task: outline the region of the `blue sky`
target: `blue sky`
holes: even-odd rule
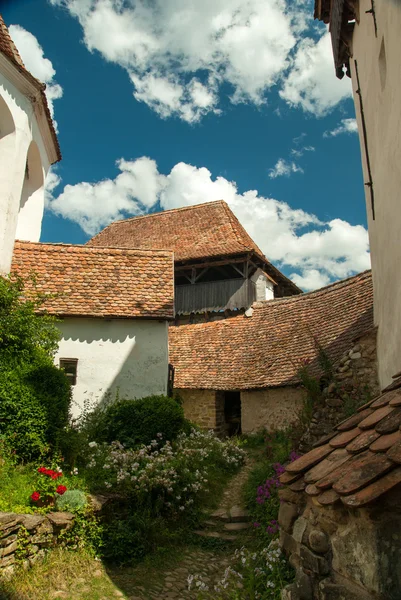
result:
[[[48,200],[42,227],[42,241],[83,243],[114,219],[206,201],[224,198],[271,260],[305,289],[316,288],[369,267],[364,192],[350,81],[335,78],[328,35],[323,25],[313,21],[313,1],[306,0],[94,0],[3,0],[1,11],[28,69],[48,85],[63,158],[48,178]]]

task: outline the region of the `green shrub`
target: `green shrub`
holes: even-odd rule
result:
[[[57,510],[62,511],[69,511],[74,512],[81,509],[85,508],[87,504],[86,494],[82,490],[75,489],[65,491],[63,495],[58,495],[56,499],[56,506]]]
[[[0,434],[5,437],[9,445],[21,459],[26,461],[39,457],[46,449],[46,433],[47,417],[45,408],[30,386],[26,384],[20,370],[1,372],[0,379]]]
[[[114,441],[120,441],[125,447],[133,448],[143,444],[149,444],[152,440],[157,439],[157,434],[163,434],[163,440],[173,441],[186,425],[183,409],[174,399],[164,396],[152,396],[136,400],[122,400],[108,406],[101,414],[97,414],[92,429],[93,440],[110,443]]]
[[[38,458],[50,447],[57,448],[61,434],[68,421],[71,398],[70,384],[64,374],[53,363],[53,357],[60,334],[52,317],[37,313],[41,303],[40,297],[30,292],[30,299],[24,298],[24,287],[22,279],[13,280],[0,277],[0,436],[4,436],[21,460],[32,460]]]

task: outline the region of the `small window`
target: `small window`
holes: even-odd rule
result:
[[[77,367],[78,359],[66,358],[62,358],[64,359],[60,359],[59,364],[60,368],[64,370],[65,374],[69,380],[71,385],[74,386],[77,380]]]

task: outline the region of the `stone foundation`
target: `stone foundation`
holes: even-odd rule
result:
[[[61,532],[69,529],[73,526],[74,515],[67,512],[57,512],[44,515],[17,514],[13,513],[0,513],[0,578],[10,576],[13,572],[16,564],[21,564],[24,568],[28,568],[37,561],[43,558],[47,549],[56,545]]]
[[[174,391],[182,398],[185,417],[205,429],[213,429],[215,430],[220,423],[218,423],[218,418],[221,419],[221,410],[219,406],[219,418],[217,412],[216,403],[218,392],[211,390],[200,390],[178,389]],[[224,400],[223,402],[223,419],[224,417]]]
[[[400,598],[401,582],[401,486],[398,486],[378,502],[365,509],[348,509],[339,501],[331,507],[324,507],[304,493],[294,492],[287,488],[280,490],[281,504],[279,513],[280,541],[283,550],[296,570],[296,580],[282,592],[282,600],[387,600]]]
[[[299,387],[291,387],[286,387],[274,388],[259,390],[249,390],[241,392],[242,422],[242,433],[252,433],[262,429],[269,431],[273,431],[279,429],[285,429],[297,422],[299,414],[302,410],[305,393],[303,389]]]

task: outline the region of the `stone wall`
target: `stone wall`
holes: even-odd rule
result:
[[[352,348],[343,355],[336,366],[332,382],[323,390],[321,403],[316,406],[309,426],[302,438],[298,449],[303,453],[310,450],[314,443],[332,430],[334,426],[353,413],[357,407],[363,404],[380,393],[378,378],[376,350],[376,327],[357,340]]]
[[[282,591],[282,600],[395,600],[400,598],[401,582],[401,555],[399,551],[401,535],[401,486],[398,486],[368,508],[360,509],[345,508],[340,501],[330,507],[321,506],[316,499],[309,497],[304,493],[295,492],[287,488],[280,490],[281,505],[279,514],[280,534],[280,543],[296,572],[295,582]]]
[[[305,392],[301,387],[285,387],[256,390],[248,390],[241,392],[242,433],[252,433],[264,428],[268,431],[273,431],[279,429],[285,429],[297,421],[299,414],[302,409]]]
[[[57,512],[40,515],[5,513],[0,513],[0,577],[6,577],[12,574],[16,564],[20,563],[26,568],[43,558],[47,549],[56,545],[60,533],[71,528],[74,521],[74,515],[67,512]]]
[[[174,391],[180,396],[183,401],[183,406],[185,417],[205,429],[216,429],[218,424],[217,419],[216,400],[217,392],[213,390],[203,390],[177,389]],[[224,400],[223,402],[223,420],[224,418]],[[220,416],[221,411],[220,409],[219,414]]]

